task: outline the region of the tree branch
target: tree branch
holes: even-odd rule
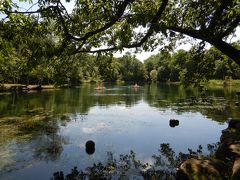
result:
[[[119,47],[113,47],[104,49],[92,50],[78,50],[78,52],[87,52],[91,53],[104,52],[118,50],[124,48],[136,48],[142,46],[148,39],[152,34],[156,28],[156,26],[158,22],[161,17],[161,16],[167,5],[168,1],[169,0],[163,0],[156,14],[152,20],[149,28],[147,32],[143,38],[138,42],[131,44],[126,44]]]
[[[55,9],[56,10],[58,15],[60,19],[61,24],[62,24],[65,35],[67,39],[73,39],[74,37],[70,34],[65,22],[63,17],[61,13],[61,10],[59,9],[59,5],[57,2],[57,5]]]
[[[70,15],[69,15],[67,10],[64,5],[63,5],[61,1],[59,1],[59,3],[66,13],[69,19],[71,19]]]
[[[237,19],[235,19],[229,24],[229,28],[228,28],[222,33],[220,37],[221,39],[231,34],[235,28],[239,26],[240,22],[240,16],[239,15],[235,18]]]
[[[126,48],[129,48],[138,47],[142,45],[143,43],[147,41],[147,40],[152,34],[153,33],[158,22],[161,17],[161,16],[167,5],[168,1],[169,0],[163,0],[154,18],[152,19],[150,27],[147,33],[146,34],[139,43],[136,43],[132,45],[127,45],[130,46]]]
[[[85,49],[79,50],[76,52],[74,53],[93,53],[106,52],[119,50],[119,48],[117,47],[112,47],[110,48],[99,49],[93,50],[89,50]]]
[[[113,26],[121,17],[124,13],[125,10],[128,5],[129,4],[135,0],[126,0],[120,5],[115,17],[113,17],[111,21],[107,23],[102,27],[93,31],[86,33],[83,37],[79,38],[74,38],[74,40],[79,41],[86,41],[86,40],[94,35],[104,31]]]
[[[210,39],[209,43],[210,43],[216,47],[216,48],[229,57],[233,60],[239,65],[240,65],[240,50],[239,50],[235,48],[229,44],[220,39],[215,39],[211,41]]]
[[[239,65],[240,65],[240,50],[239,50],[227,43],[222,40],[223,39],[217,38],[215,37],[210,34],[207,34],[200,31],[202,30],[191,30],[183,29],[179,27],[167,27],[165,28],[182,34],[183,34],[205,41],[216,47],[218,49],[223,53],[229,57],[233,60]]]
[[[214,12],[212,17],[213,17],[210,22],[208,27],[206,27],[210,29],[214,27],[215,27],[218,22],[218,18],[222,16],[222,14],[231,1],[229,0],[221,0],[221,4],[218,9],[217,8],[215,12]]]

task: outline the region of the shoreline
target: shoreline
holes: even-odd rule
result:
[[[46,85],[40,85],[32,84],[30,85],[20,84],[0,83],[0,92],[1,94],[11,92],[20,92],[37,91],[53,89],[64,88],[70,88],[80,86],[81,84],[90,83],[92,82],[85,82],[77,85],[71,85],[65,84],[57,86],[56,86],[52,84]],[[240,87],[240,80],[234,80],[230,79],[232,80],[209,80],[208,82],[204,83],[202,83],[202,85],[208,88],[219,88]],[[156,82],[156,84],[162,84],[160,83],[167,84],[181,84],[181,82],[174,82],[168,81],[166,82]],[[105,83],[109,83],[107,82],[102,82]],[[143,82],[146,83],[150,83],[148,82]],[[117,82],[113,82],[111,83],[115,83]],[[127,83],[129,82],[125,82],[123,83]]]
[[[16,84],[0,84],[0,93],[17,92],[21,92],[36,91],[50,89],[55,89],[58,88],[53,85],[32,85]]]

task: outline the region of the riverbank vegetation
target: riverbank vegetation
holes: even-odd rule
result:
[[[5,84],[9,83],[32,84],[42,85],[47,84],[62,85],[66,84],[71,85],[78,85],[84,82],[98,82],[102,81],[109,82],[120,82],[124,81],[139,82],[144,82],[148,81],[157,82],[180,82],[186,85],[193,84],[199,84],[205,82],[210,79],[215,79],[215,81],[210,81],[210,84],[221,84],[226,85],[239,84],[235,79],[240,79],[240,67],[233,61],[214,48],[205,51],[205,53],[200,57],[204,59],[198,62],[199,56],[196,55],[194,47],[188,51],[183,50],[179,50],[175,52],[163,51],[151,56],[143,62],[139,61],[135,56],[128,53],[122,57],[118,58],[114,57],[112,54],[106,55],[98,55],[82,54],[67,56],[45,56],[41,51],[47,44],[39,44],[39,49],[35,50],[29,49],[28,45],[24,43],[20,45],[25,47],[24,49],[14,42],[7,42],[7,39],[1,39],[10,46],[9,49],[1,49],[0,54],[2,58],[0,58],[0,83]],[[235,43],[239,48],[239,43]],[[26,55],[26,51],[31,54]],[[16,37],[11,40],[15,41]]]

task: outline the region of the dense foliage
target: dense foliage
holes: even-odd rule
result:
[[[147,59],[144,63],[145,67],[147,71],[150,76],[149,76],[152,81],[180,81],[184,84],[198,84],[202,82],[206,81],[210,79],[218,79],[222,80],[229,79],[240,79],[240,67],[234,62],[226,56],[222,55],[220,51],[216,50],[215,48],[211,48],[202,53],[197,53],[194,47],[188,51],[183,50],[179,50],[176,52],[171,54],[171,53],[163,51],[156,55],[154,55]],[[236,47],[240,45],[235,44]]]
[[[43,24],[42,21],[55,22],[54,26],[55,34],[58,38],[54,41],[59,45],[58,51],[66,50],[69,54],[73,54],[83,52],[101,52],[121,50],[125,48],[131,48],[151,50],[160,45],[165,45],[165,48],[173,48],[176,41],[182,39],[186,35],[210,43],[237,63],[240,64],[240,51],[229,43],[226,39],[232,36],[239,25],[240,19],[239,0],[213,0],[209,1],[183,0],[151,0],[147,1],[143,0],[138,1],[134,0],[111,0],[107,1],[97,0],[66,0],[64,1],[74,3],[74,7],[71,13],[67,11],[61,0],[35,0],[34,3],[35,8],[22,10],[18,8],[18,4],[11,0],[5,0],[0,2],[0,12],[5,16],[1,23],[6,22],[14,26],[19,27],[19,18],[18,14],[23,14],[27,20],[33,13],[36,17],[36,21],[31,21],[23,22],[32,28],[49,26],[47,24]],[[32,2],[32,0],[18,0],[24,2]]]
[[[187,1],[181,0],[177,1],[169,0],[136,1],[132,0],[113,1],[77,1],[71,14],[67,11],[60,0],[41,0],[35,1],[37,6],[36,10],[29,9],[24,11],[18,7],[18,4],[10,0],[0,1],[0,83],[50,84],[77,84],[83,81],[143,81],[147,80],[156,81],[181,81],[185,83],[198,83],[210,78],[223,79],[228,76],[239,79],[239,45],[229,44],[222,40],[234,33],[239,23],[239,0],[223,1]],[[136,48],[137,52],[141,48],[145,50],[152,50],[157,46],[166,44],[159,54],[148,59],[144,64],[128,53],[121,58],[114,58],[111,53],[103,54],[105,52],[120,50],[127,48]],[[175,53],[172,52],[176,40],[182,39],[184,34],[208,42],[216,47],[204,52],[198,47],[194,47],[188,52],[181,50]],[[223,56],[220,51],[227,55]],[[22,2],[32,2],[26,0]]]
[[[67,56],[63,54],[59,56],[48,54],[43,50],[47,48],[52,48],[52,40],[42,33],[40,37],[36,39],[29,36],[26,42],[18,43],[14,43],[17,38],[16,34],[12,34],[12,39],[8,38],[8,40],[1,38],[3,48],[0,51],[0,82],[5,83],[45,84],[65,84],[76,85],[82,82],[94,82],[105,81],[109,82],[124,81],[140,82],[141,81],[171,81],[173,82],[180,81],[185,84],[199,83],[211,79],[219,79],[224,80],[227,78],[240,79],[240,68],[236,63],[226,56],[222,55],[221,52],[213,48],[206,51],[200,56],[196,53],[194,48],[188,51],[183,50],[179,50],[175,52],[162,51],[154,55],[147,59],[143,63],[130,54],[127,54],[120,58],[116,58],[111,55],[103,55],[99,54],[96,56],[84,53]]]

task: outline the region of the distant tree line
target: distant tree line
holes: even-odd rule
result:
[[[29,48],[28,44],[20,45],[25,47],[16,47],[10,42],[5,42],[5,48],[0,50],[0,83],[12,83],[35,84],[56,84],[60,85],[65,84],[76,85],[82,82],[97,82],[102,81],[109,82],[124,81],[141,82],[145,81],[160,82],[164,82],[168,81],[175,82],[180,81],[185,84],[203,81],[210,79],[221,79],[223,80],[227,78],[240,79],[240,68],[236,63],[220,53],[216,48],[212,48],[206,51],[203,56],[195,55],[193,48],[190,51],[180,50],[174,53],[163,51],[146,59],[143,63],[137,59],[134,55],[127,54],[120,58],[115,58],[112,54],[108,55],[92,55],[85,53],[70,55],[52,56],[45,53],[45,48],[51,48],[51,41],[46,39],[37,38],[32,41],[37,50]],[[197,60],[201,57],[201,61]],[[12,51],[10,53],[6,51]]]
[[[180,81],[185,84],[190,84],[205,81],[211,79],[218,79],[222,80],[229,79],[240,79],[240,69],[239,65],[234,62],[215,48],[211,48],[200,53],[196,52],[200,49],[193,47],[188,51],[186,51],[181,49],[174,53],[166,52],[168,51],[163,51],[157,54],[152,56],[144,61],[144,65],[149,76],[149,80],[154,81],[170,81],[174,82],[176,81]],[[233,45],[239,49],[239,42]]]

